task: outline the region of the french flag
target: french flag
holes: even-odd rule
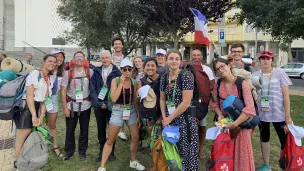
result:
[[[205,16],[198,10],[194,8],[190,8],[194,16],[195,30],[194,39],[194,43],[197,44],[203,44],[207,46],[209,50],[210,45],[209,36],[208,37],[207,26],[207,22],[208,22]]]

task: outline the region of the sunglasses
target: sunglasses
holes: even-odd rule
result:
[[[258,59],[262,60],[272,60],[270,59],[272,58],[263,56]]]
[[[75,56],[75,59],[80,60],[84,60],[84,57],[82,56]]]
[[[273,53],[268,51],[263,51],[259,53],[262,54],[273,55]]]
[[[128,72],[126,71],[130,72],[134,69],[132,68],[123,68],[123,70],[122,68],[123,72]]]

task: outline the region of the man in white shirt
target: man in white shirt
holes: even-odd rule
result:
[[[206,116],[204,119],[203,119],[198,123],[199,131],[199,150],[200,158],[205,158],[205,154],[203,148],[206,135],[206,129],[207,119],[207,114]],[[210,85],[210,87],[213,87],[214,83],[215,83],[214,76],[213,72],[212,72],[211,68],[206,65],[203,65],[202,63],[203,70],[207,75],[209,79],[210,82],[207,84],[205,85]],[[194,62],[201,62],[202,60],[202,53],[200,50],[196,49],[192,51],[192,53],[191,60]],[[208,111],[208,109],[209,103],[207,104],[205,104],[206,110],[205,112],[207,113]],[[212,90],[212,88],[210,88],[210,93]],[[204,102],[200,103],[203,104],[203,103]]]

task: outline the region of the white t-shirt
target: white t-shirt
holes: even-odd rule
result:
[[[208,76],[209,80],[214,80],[214,78],[215,80],[214,75],[212,71],[211,68],[205,65],[203,65],[203,70]]]
[[[47,84],[42,75],[38,83],[38,79],[39,77],[40,71],[36,70],[35,70],[31,72],[26,79],[26,87],[33,85],[34,85],[34,101],[41,102],[43,102],[44,101],[47,89]],[[52,95],[52,91],[53,83],[52,79],[49,77],[50,78],[49,95],[50,96]],[[25,96],[22,98],[26,98],[26,94]]]

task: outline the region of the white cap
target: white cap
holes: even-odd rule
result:
[[[121,61],[120,68],[122,68],[128,66],[133,67],[133,65],[130,59],[129,58],[125,58]]]
[[[290,124],[289,126],[288,124],[288,128],[291,133],[294,137],[295,142],[297,146],[302,146],[302,142],[301,140],[304,136],[304,129],[303,127],[295,126],[294,124]]]
[[[156,54],[160,54],[164,55],[168,54],[166,52],[166,50],[162,49],[158,49],[156,52]]]
[[[60,48],[56,48],[52,50],[51,54],[54,55],[60,53],[64,53],[64,50]]]

